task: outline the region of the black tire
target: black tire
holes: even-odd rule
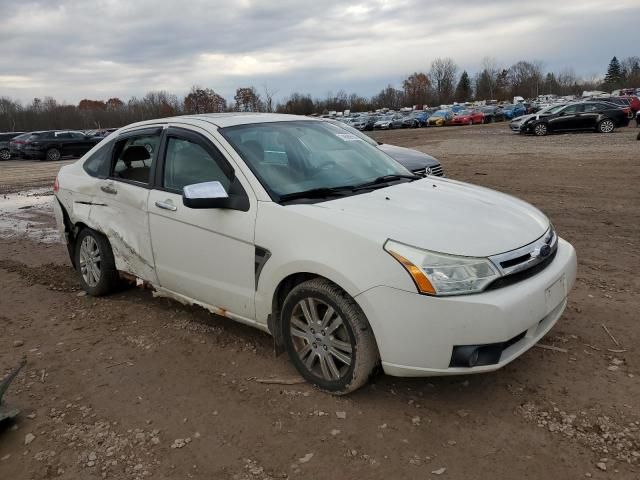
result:
[[[0,152],[0,161],[7,161],[11,159],[11,153],[9,149],[1,149]]]
[[[55,148],[51,148],[46,151],[45,158],[48,161],[56,161],[60,160],[61,156],[61,153],[59,149]]]
[[[546,124],[541,122],[536,124],[531,128],[535,136],[544,136],[548,134],[548,128]]]
[[[615,124],[613,120],[606,118],[599,122],[596,128],[599,133],[612,133],[615,129]]]
[[[75,242],[75,251],[74,255],[76,268],[82,288],[89,294],[93,296],[102,296],[110,293],[116,290],[119,285],[119,275],[116,269],[112,250],[108,239],[100,233],[88,228],[84,228],[78,235]],[[87,238],[92,239],[96,246],[99,253],[99,259],[97,263],[98,275],[98,280],[95,284],[85,278],[85,274],[83,274],[83,266],[81,260],[81,251],[84,242]],[[90,239],[86,241],[90,244]]]
[[[291,361],[299,372],[307,381],[328,392],[339,395],[352,392],[365,385],[379,361],[377,345],[371,328],[364,314],[356,302],[344,291],[326,279],[316,278],[302,283],[293,288],[286,297],[281,312],[281,326],[285,347]],[[307,321],[302,304],[306,305],[307,312],[315,311],[310,316],[318,321]],[[341,358],[348,358],[351,362],[345,363]],[[320,322],[328,317],[325,325]],[[330,307],[334,313],[329,312]]]

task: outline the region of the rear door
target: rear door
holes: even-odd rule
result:
[[[114,142],[107,176],[98,180],[94,199],[90,212],[90,225],[107,236],[111,244],[118,269],[153,283],[157,283],[148,225],[147,201],[149,196],[152,175],[162,131],[160,128],[147,128],[120,135]]]
[[[155,262],[161,287],[210,306],[217,307],[217,312],[251,324],[255,316],[255,254],[254,237],[257,203],[246,179],[226,158],[221,147],[209,133],[172,127],[168,130],[156,176],[155,185],[148,199],[149,221]],[[218,208],[194,209],[183,206],[182,195],[184,186],[208,181],[220,181],[227,192],[247,197],[246,206],[239,210]],[[268,152],[273,161],[281,161],[280,151]]]
[[[582,110],[580,113],[581,124],[583,129],[595,129],[600,115],[601,109],[601,105],[597,104],[581,104]]]
[[[80,132],[73,132],[69,132],[70,139],[69,146],[69,154],[73,155],[78,157],[83,155],[91,149],[95,142],[91,142],[87,140],[86,136]]]

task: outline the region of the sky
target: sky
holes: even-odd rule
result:
[[[0,95],[27,102],[36,97],[50,96],[72,104],[84,98],[105,100],[114,96],[126,99],[153,90],[165,90],[183,97],[193,85],[210,88],[231,100],[237,87],[254,85],[261,92],[266,85],[280,99],[295,91],[321,97],[341,89],[367,96],[373,95],[389,84],[399,86],[403,78],[415,71],[427,71],[435,57],[452,57],[461,69],[476,73],[484,56],[492,57],[506,67],[519,60],[541,60],[547,70],[556,72],[569,68],[580,76],[604,75],[610,58],[640,55],[638,47],[640,0],[369,0],[365,1],[301,0],[0,0]]]

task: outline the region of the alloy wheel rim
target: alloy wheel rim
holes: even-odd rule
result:
[[[535,128],[536,133],[538,134],[542,134],[546,133],[546,128],[545,126],[541,124],[542,125],[537,125]]]
[[[49,152],[49,156],[48,154],[50,160],[58,160],[60,157],[60,152],[57,150],[53,150]]]
[[[87,285],[94,287],[99,283],[101,274],[101,259],[99,247],[95,239],[91,236],[87,236],[83,240],[80,247],[80,270],[83,278]]]
[[[0,150],[0,159],[5,160],[9,160],[10,158],[10,152],[7,150]]]
[[[290,322],[290,335],[296,354],[309,373],[327,381],[338,381],[346,375],[353,361],[353,349],[350,339],[350,335],[345,323],[340,315],[327,303],[316,298],[308,297],[298,302],[293,309]]]
[[[609,132],[613,131],[614,125],[613,127],[613,122],[609,121],[605,121],[602,123],[601,130],[606,133],[611,133]]]

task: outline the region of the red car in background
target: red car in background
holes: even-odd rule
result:
[[[455,113],[453,118],[449,121],[449,125],[467,125],[480,124],[484,123],[484,113],[480,111],[476,110],[461,110]]]

